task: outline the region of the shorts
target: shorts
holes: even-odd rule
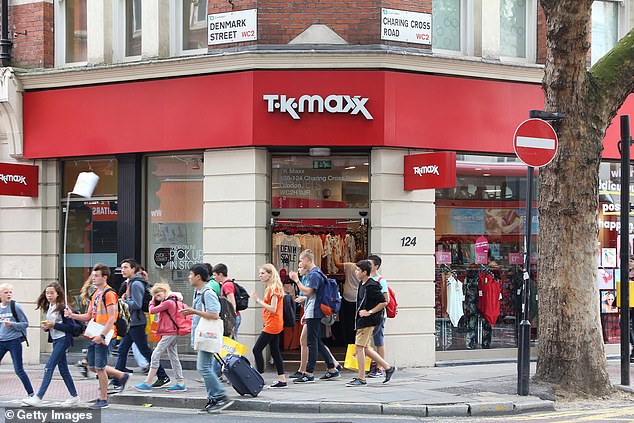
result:
[[[94,368],[97,370],[101,370],[105,369],[111,351],[113,346],[116,341],[113,339],[109,345],[90,343],[88,349],[86,357],[87,361],[87,368]]]
[[[373,340],[375,347],[379,347],[384,345],[384,335],[385,317],[384,317],[381,323],[378,325],[374,327],[373,336]]]
[[[375,326],[366,327],[362,328],[356,330],[355,342],[355,346],[370,347],[370,342],[372,338],[372,334]]]

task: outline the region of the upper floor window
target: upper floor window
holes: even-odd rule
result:
[[[127,57],[134,56],[141,56],[142,27],[142,23],[141,0],[125,0],[125,54]]]
[[[61,0],[55,3],[55,27],[63,29],[55,32],[55,47],[56,66],[67,64],[87,62],[87,0]]]
[[[534,61],[535,57],[536,39],[536,0],[500,0],[500,57],[523,59],[529,61]]]
[[[592,5],[592,27],[591,50],[591,64],[595,63],[615,46],[619,39],[619,12],[622,7],[620,1],[594,1]]]
[[[208,12],[206,0],[175,0],[174,7],[175,7],[174,20],[172,27],[174,28],[174,33],[172,49],[175,55],[184,54],[195,54],[206,53],[208,44],[207,37],[207,14]]]
[[[462,14],[464,11],[463,4],[463,0],[433,0],[432,5],[432,44],[434,49],[446,50],[457,52],[462,52],[464,31],[462,27],[463,21]]]

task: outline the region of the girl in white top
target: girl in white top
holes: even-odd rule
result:
[[[46,365],[42,382],[39,390],[36,395],[23,400],[23,404],[29,406],[42,406],[43,398],[51,381],[56,366],[71,396],[59,405],[66,407],[78,405],[80,401],[68,367],[66,355],[68,348],[72,345],[73,337],[72,332],[75,328],[75,323],[72,319],[64,317],[65,302],[64,291],[58,283],[54,282],[49,284],[37,299],[37,309],[46,310],[46,320],[42,320],[40,324],[42,330],[48,332],[48,341],[53,343],[53,349]]]

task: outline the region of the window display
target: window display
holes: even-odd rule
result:
[[[524,232],[526,223],[525,202],[526,167],[513,157],[497,157],[457,155],[457,188],[436,190],[436,350],[516,347],[518,326],[521,318]],[[537,320],[537,299],[536,268],[531,266],[531,288],[530,315],[532,326],[531,339],[535,340]],[[531,221],[535,247],[538,230],[538,218],[535,207]],[[532,251],[532,264],[536,263],[537,251]]]

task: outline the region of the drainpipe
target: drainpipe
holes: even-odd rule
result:
[[[2,3],[1,8],[1,23],[0,52],[0,59],[2,67],[8,67],[11,63],[11,56],[12,42],[9,38],[8,23],[8,6],[9,0],[1,0]]]

